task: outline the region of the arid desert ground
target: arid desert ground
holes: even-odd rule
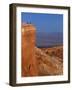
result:
[[[62,75],[63,73],[63,47],[61,46],[55,46],[57,47],[45,48],[39,48],[35,47],[35,52],[36,58],[38,65],[37,63],[38,71],[38,75],[42,76],[45,75]]]

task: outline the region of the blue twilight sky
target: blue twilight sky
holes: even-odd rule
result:
[[[63,15],[59,14],[50,14],[36,13],[28,13],[22,12],[21,15],[21,22],[24,23],[29,23],[33,24],[36,28],[36,46],[39,47],[49,47],[61,45],[63,44]]]
[[[35,25],[37,32],[63,32],[63,15],[61,14],[50,14],[36,13],[30,13],[22,12],[21,15],[21,22],[24,23],[33,23],[31,24]]]

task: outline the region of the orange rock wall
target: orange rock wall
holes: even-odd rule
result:
[[[26,24],[22,26],[22,30],[21,33],[22,31],[21,35],[22,33],[21,37],[22,35],[21,40],[22,38],[21,42],[22,40],[21,46],[22,44],[22,50],[21,48],[22,52],[22,76],[37,76],[38,75],[37,70],[36,66],[37,68],[36,64],[37,66],[36,62],[35,53],[34,47],[35,49],[35,43],[36,39],[35,41],[36,37],[35,39],[36,31],[35,27],[31,24]]]

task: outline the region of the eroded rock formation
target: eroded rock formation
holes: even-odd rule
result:
[[[37,67],[35,55],[35,40],[36,42],[35,37],[36,39],[35,35],[35,31],[36,31],[34,26],[31,24],[26,24],[22,25],[22,41],[21,39],[22,43],[21,46],[22,44],[22,76],[37,76],[38,75],[37,71]]]

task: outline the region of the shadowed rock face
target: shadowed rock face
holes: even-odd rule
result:
[[[21,32],[22,36],[21,34],[22,38],[21,37],[22,44],[21,42],[22,48],[21,46],[22,50],[21,49],[22,53],[22,75],[21,73],[22,77],[29,76],[43,76],[48,75],[46,76],[51,75],[62,75],[63,73],[63,48],[62,46],[60,47],[44,48],[37,48],[35,45],[36,38],[36,34],[35,30],[36,31],[35,27],[31,24],[26,24],[22,25],[22,34]]]

